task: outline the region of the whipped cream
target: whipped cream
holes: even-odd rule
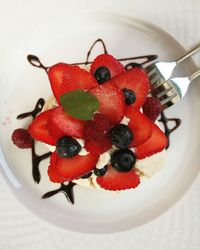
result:
[[[125,116],[124,116],[120,122],[120,124],[128,125],[129,121],[130,121],[130,118],[129,118]]]
[[[99,156],[98,163],[97,161],[96,168],[100,169],[102,168],[109,163],[110,159],[111,159],[110,150],[106,151],[108,152],[105,152]]]

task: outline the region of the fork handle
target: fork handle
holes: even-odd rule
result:
[[[188,77],[191,83],[191,81],[192,81],[199,76],[200,76],[200,69],[198,70],[194,73]]]
[[[193,48],[188,52],[184,55],[178,59],[176,60],[176,64],[178,64],[186,59],[194,54],[200,50],[200,44],[199,44]]]

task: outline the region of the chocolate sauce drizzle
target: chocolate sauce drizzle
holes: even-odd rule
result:
[[[32,155],[32,175],[35,182],[38,183],[40,182],[41,177],[39,169],[39,165],[41,161],[47,158],[51,155],[51,152],[48,152],[42,155],[37,155],[36,153],[35,144],[35,140],[33,140],[32,145],[31,151]],[[35,106],[34,110],[29,112],[23,113],[17,116],[17,119],[23,119],[32,116],[33,120],[37,115],[37,114],[41,112],[43,107],[45,103],[45,100],[42,98],[40,98],[37,102]]]
[[[126,70],[135,67],[143,67],[145,63],[149,63],[157,59],[159,57],[156,55],[143,55],[145,56],[140,56],[124,58],[116,59],[121,62],[130,61],[125,66]],[[74,198],[73,187],[77,184],[70,182],[67,184],[61,183],[60,188],[50,191],[46,193],[41,197],[44,199],[49,198],[61,192],[62,192],[70,203],[74,205]],[[39,183],[41,178],[39,168],[39,163],[44,159],[48,158],[51,154],[51,152],[38,156],[35,151],[35,143],[33,140],[32,151],[32,168],[33,178],[36,183]],[[164,112],[161,113],[161,118],[159,121],[163,123],[166,135],[169,139],[171,133],[175,131],[181,124],[181,120],[176,118],[167,118]],[[92,45],[87,54],[86,60],[83,62],[75,63],[71,63],[71,65],[87,65],[92,63],[92,61],[89,61],[90,56],[93,49],[96,44],[101,43],[102,45],[104,54],[108,54],[105,42],[101,39],[97,39]],[[34,119],[39,112],[41,112],[45,102],[44,99],[40,98],[37,103],[34,110],[30,112],[24,113],[18,116],[17,119],[22,119],[30,116]],[[27,55],[27,59],[31,65],[38,68],[42,68],[47,74],[49,68],[43,65],[38,57],[34,55]],[[171,122],[175,122],[175,126],[170,129],[167,122]],[[143,61],[141,62],[134,62],[136,60]],[[169,143],[167,147],[169,147]]]
[[[72,204],[74,204],[74,197],[73,188],[76,184],[72,182],[69,182],[67,185],[63,183],[62,182],[61,187],[55,190],[50,191],[46,193],[41,197],[44,199],[49,198],[61,192],[64,194],[68,201]]]
[[[35,140],[33,140],[32,143],[31,151],[32,155],[32,173],[33,179],[38,185],[41,179],[41,175],[40,173],[39,166],[40,162],[45,159],[50,157],[52,153],[53,152],[48,152],[39,156],[36,152],[35,144]],[[42,198],[48,198],[60,192],[64,193],[65,197],[67,198],[70,203],[74,204],[74,200],[73,187],[77,184],[70,182],[67,185],[62,183],[60,188],[56,190],[52,191],[49,192],[43,195]],[[23,119],[31,116],[34,119],[42,110],[45,103],[45,100],[42,98],[40,98],[37,102],[34,109],[33,110],[29,112],[23,113],[17,116],[17,119]]]
[[[34,55],[28,55],[27,58],[28,62],[35,67],[44,69],[47,73],[49,67],[47,67],[43,65],[38,57]]]
[[[165,131],[165,135],[167,136],[168,140],[168,144],[166,148],[167,149],[169,148],[170,144],[170,137],[171,133],[175,131],[180,125],[181,124],[181,120],[177,118],[167,118],[164,112],[163,110],[161,113],[161,118],[158,120],[163,123]],[[168,123],[170,122],[174,122],[176,124],[171,128],[169,128]]]
[[[157,59],[159,57],[156,55],[146,55],[142,56],[130,57],[124,58],[120,58],[116,60],[123,62],[124,61],[143,60],[141,63],[131,62],[125,65],[126,70],[127,69],[137,66],[141,67],[145,64],[153,61]],[[94,42],[87,53],[86,60],[83,62],[70,63],[70,65],[85,65],[92,64],[93,61],[89,61],[92,51],[96,44],[101,43],[103,48],[103,52],[104,54],[108,54],[108,52],[105,44],[103,40],[99,38]],[[30,54],[30,55],[27,56],[27,61],[28,59],[29,63],[35,67],[44,69],[47,73],[49,68],[43,65],[38,57]]]

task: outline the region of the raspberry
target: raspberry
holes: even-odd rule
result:
[[[157,98],[151,97],[147,97],[145,102],[143,106],[143,112],[148,118],[154,122],[157,118],[161,112],[162,111],[162,107],[159,100]]]
[[[14,131],[12,135],[12,140],[15,145],[20,148],[31,148],[32,146],[33,139],[31,137],[27,130],[22,128],[19,128],[15,130]]]
[[[85,123],[83,134],[83,138],[86,140],[103,140],[107,134],[111,126],[111,124],[109,120],[102,114],[97,113],[97,114],[94,115],[92,120]]]

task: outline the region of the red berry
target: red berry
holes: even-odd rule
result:
[[[85,121],[80,120],[73,117],[67,114],[64,110],[62,106],[58,106],[53,109],[52,108],[52,113],[50,117],[49,116],[48,124],[49,132],[55,139],[59,139],[61,137],[65,135],[74,137],[79,138],[83,138],[83,130],[85,123]]]
[[[148,140],[151,136],[152,132],[152,121],[151,121],[144,115],[139,111],[135,110],[134,110],[130,107],[131,108],[127,108],[125,115],[127,117],[130,119],[128,126],[131,130],[133,134],[133,139],[129,146],[130,147],[136,147],[141,144]]]
[[[12,140],[15,145],[20,148],[31,148],[32,146],[33,139],[31,137],[27,130],[22,128],[19,128],[15,130],[14,131],[12,134]]]
[[[140,179],[138,175],[136,174],[134,169],[128,172],[119,172],[116,170],[111,166],[109,166],[105,175],[96,177],[96,180],[99,186],[104,189],[112,191],[117,191],[129,189],[137,187],[140,183]]]
[[[57,156],[56,154],[52,154],[50,160],[50,164],[48,168],[48,175],[51,182],[58,183],[62,183],[66,181],[66,179],[58,175],[56,169]]]
[[[50,67],[48,71],[48,75],[51,86],[53,93],[57,100],[58,101],[59,101],[60,93],[60,86],[63,81],[64,75],[70,69],[70,65],[63,63],[58,63]]]
[[[144,71],[144,70],[138,67],[129,70],[128,71],[113,78],[111,81],[115,83],[119,88],[123,90],[124,88],[129,89],[133,91],[136,97],[136,101],[130,106],[138,110],[140,109],[140,108],[144,103],[146,99],[148,93],[150,89],[150,83],[147,75]]]
[[[54,152],[53,155],[56,155],[53,157],[56,157],[56,164],[55,162],[56,168],[56,173],[60,176],[64,178],[65,178],[66,181],[71,181],[75,179],[77,179],[84,175],[85,175],[91,171],[95,166],[97,162],[98,158],[98,156],[95,156],[91,154],[88,154],[84,156],[77,155],[71,158],[60,158],[57,153],[58,152]]]
[[[96,96],[99,100],[100,104],[99,112],[104,115],[113,123],[117,123],[121,120],[124,115],[125,109],[125,105],[124,96],[121,90],[117,87],[115,83],[109,81],[105,83],[89,90],[89,92]]]
[[[60,102],[60,96],[67,92],[79,89],[82,90],[87,90],[93,87],[98,86],[98,84],[92,75],[87,71],[83,69],[78,66],[75,66],[62,63],[58,63],[50,68],[48,72],[49,78],[51,84],[52,90],[59,104]]]
[[[112,56],[108,54],[100,54],[102,55],[98,55],[94,60],[91,66],[91,67],[90,71],[92,75],[94,75],[97,69],[101,67],[106,67],[110,72],[111,79],[115,76],[124,72],[125,72],[125,69],[123,65],[116,59]]]
[[[99,155],[109,150],[110,148],[111,150],[112,144],[110,138],[107,136],[103,136],[105,137],[99,138],[96,140],[92,139],[88,140],[85,141],[85,147],[87,151],[94,155]]]
[[[50,110],[45,111],[39,114],[32,122],[29,126],[28,129],[28,131],[33,138],[35,139],[51,145],[55,145],[56,144],[56,140],[49,134],[48,123],[50,115],[51,117],[52,112],[51,108]]]
[[[86,122],[84,128],[83,133],[83,137],[85,140],[89,140],[91,139],[96,140],[100,139],[105,136],[106,136],[111,126],[111,125],[110,121],[102,114],[98,113],[96,114],[94,114],[93,119],[89,121]]]
[[[157,98],[151,97],[147,97],[145,102],[142,108],[143,108],[143,112],[148,118],[154,122],[160,114],[162,110],[162,107],[159,100]]]
[[[156,153],[160,152],[165,149],[168,144],[168,139],[166,136],[160,129],[156,124],[152,123],[152,134],[150,138],[145,142],[137,147],[136,148],[135,152],[137,160],[138,159],[142,159],[146,157],[148,157]]]

